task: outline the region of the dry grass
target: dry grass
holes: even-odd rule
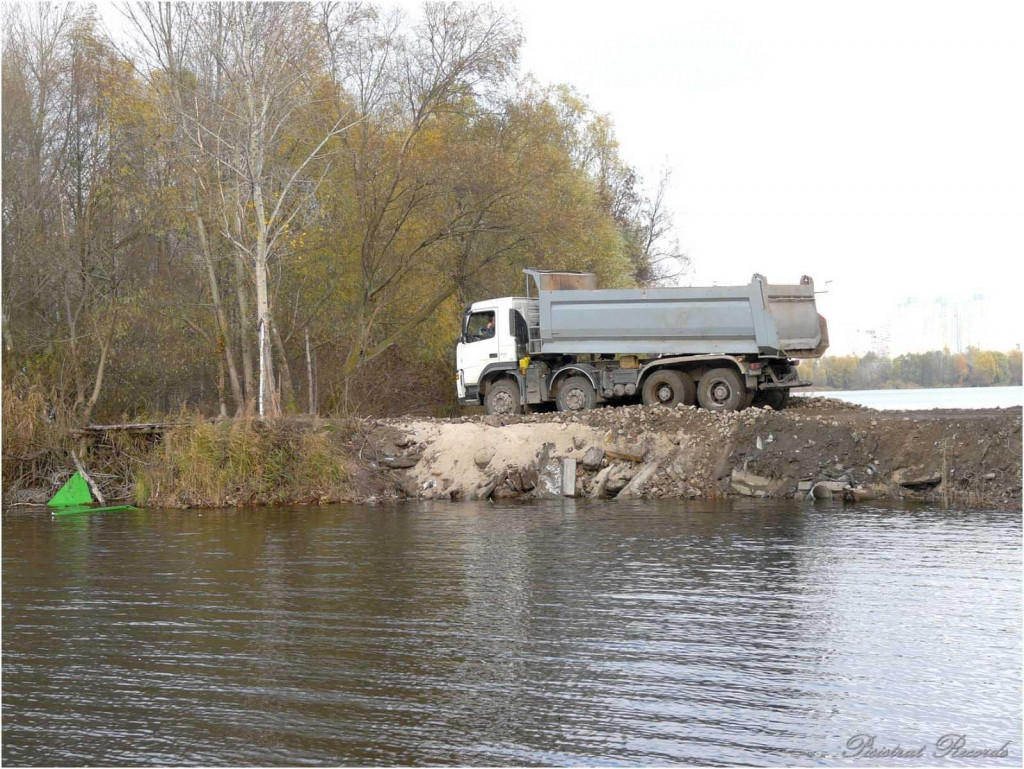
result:
[[[109,500],[131,497],[138,503],[152,506],[201,507],[293,503],[321,503],[345,500],[352,497],[348,456],[329,424],[282,421],[266,424],[251,420],[235,420],[211,423],[197,414],[181,413],[172,420],[187,425],[164,434],[163,439],[116,432],[78,442],[83,461]],[[75,471],[70,453],[77,443],[71,432],[75,423],[71,412],[60,408],[56,395],[40,386],[17,378],[3,385],[2,418],[3,494],[40,489],[44,497],[54,492]]]
[[[286,503],[323,503],[348,499],[351,495],[346,454],[327,430],[283,423],[264,424],[253,420],[231,420],[213,424],[196,419],[191,425],[171,430],[135,474],[134,497],[139,505],[186,507],[240,506]]]
[[[16,376],[12,382],[3,381],[2,432],[3,488],[5,492],[29,488],[55,488],[71,474],[70,451],[73,445],[70,429],[72,422],[70,413],[62,407],[56,394]]]

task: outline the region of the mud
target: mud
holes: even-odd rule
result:
[[[476,416],[453,419],[398,419],[373,421],[369,427],[374,453],[374,469],[389,479],[373,497],[468,499],[501,498],[529,499],[560,496],[600,498],[716,498],[726,496],[842,498],[850,502],[884,498],[930,501],[971,508],[1021,508],[1022,409],[908,411],[877,411],[822,397],[794,399],[785,411],[755,408],[723,415],[692,407],[674,408],[633,406],[603,408],[576,414],[552,413],[505,417]],[[568,487],[561,476],[567,469],[563,459],[575,464],[575,483]]]

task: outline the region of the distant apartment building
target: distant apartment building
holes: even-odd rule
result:
[[[963,352],[970,346],[983,346],[987,325],[986,296],[980,293],[964,298],[952,299],[945,297],[930,299],[908,297],[896,306],[888,322],[878,326],[885,331],[888,345],[896,355],[906,352],[920,352],[947,348],[953,353]]]
[[[853,355],[861,356],[871,353],[881,356],[889,356],[891,347],[891,330],[889,322],[882,322],[870,328],[856,328],[851,344],[851,351]]]

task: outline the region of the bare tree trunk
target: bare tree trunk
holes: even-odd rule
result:
[[[220,418],[227,418],[227,407],[225,395],[225,362],[218,354],[217,358],[218,362],[218,377],[217,382],[219,406],[219,414]],[[240,401],[235,401],[239,404],[237,414],[241,412],[243,408]]]
[[[280,403],[276,396],[276,390],[273,361],[271,350],[271,324],[269,302],[268,275],[269,237],[266,212],[264,203],[262,184],[258,182],[252,185],[252,201],[256,218],[256,240],[255,271],[257,314],[257,322],[262,330],[259,341],[260,351],[260,388],[262,395],[260,417],[280,417]],[[250,156],[262,161],[262,147],[258,141],[258,131],[252,131],[250,138]],[[259,179],[261,170],[259,161],[254,175]]]
[[[275,322],[271,319],[270,327],[274,345],[277,351],[280,362],[278,373],[281,395],[282,410],[287,413],[296,411],[295,396],[291,374],[282,340]]]
[[[205,222],[200,212],[197,192],[193,188],[193,203],[196,226],[201,248],[206,265],[212,300],[218,327],[218,347],[223,353],[223,358],[226,363],[237,415],[243,414],[246,409],[245,399],[231,347],[228,322],[221,298],[215,267],[207,236]]]
[[[74,463],[80,475],[85,479],[95,498],[101,505],[106,505],[106,499],[95,482],[87,472],[76,451],[72,448],[71,455]]]
[[[256,395],[254,368],[250,348],[250,334],[252,329],[246,295],[246,273],[242,255],[235,252],[235,266],[236,292],[239,309],[240,347],[242,355],[243,377],[246,411],[248,413],[251,402]]]
[[[3,338],[5,351],[8,355],[13,352],[13,343],[10,328],[10,322],[8,308],[8,303],[4,302],[2,313],[2,318]]]
[[[270,338],[268,331],[269,320],[264,312],[258,322],[259,378],[259,391],[258,412],[261,419],[267,417],[273,418],[280,415],[280,410],[273,368]],[[257,275],[257,304],[263,306],[260,301],[261,293],[265,299],[266,291],[266,281],[265,274],[262,282]]]
[[[308,414],[316,416],[318,411],[315,394],[314,378],[310,345],[310,338],[308,326],[305,330],[305,353],[307,373],[308,407]]]
[[[100,336],[101,351],[92,393],[86,405],[82,415],[82,421],[87,424],[91,417],[92,412],[98,400],[102,387],[109,349],[113,334],[113,323],[111,323],[111,327],[105,340]]]
[[[67,278],[63,285],[63,295],[65,315],[65,320],[67,325],[70,351],[70,368],[75,390],[74,407],[76,411],[85,401],[85,391],[79,364],[79,355],[77,337],[77,325],[76,314],[72,312],[70,297],[68,293]]]

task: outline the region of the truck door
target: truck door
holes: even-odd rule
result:
[[[496,309],[484,308],[467,314],[463,334],[463,340],[460,346],[459,365],[463,372],[465,385],[478,385],[482,371],[486,366],[499,361],[499,340],[497,330],[498,319]]]

